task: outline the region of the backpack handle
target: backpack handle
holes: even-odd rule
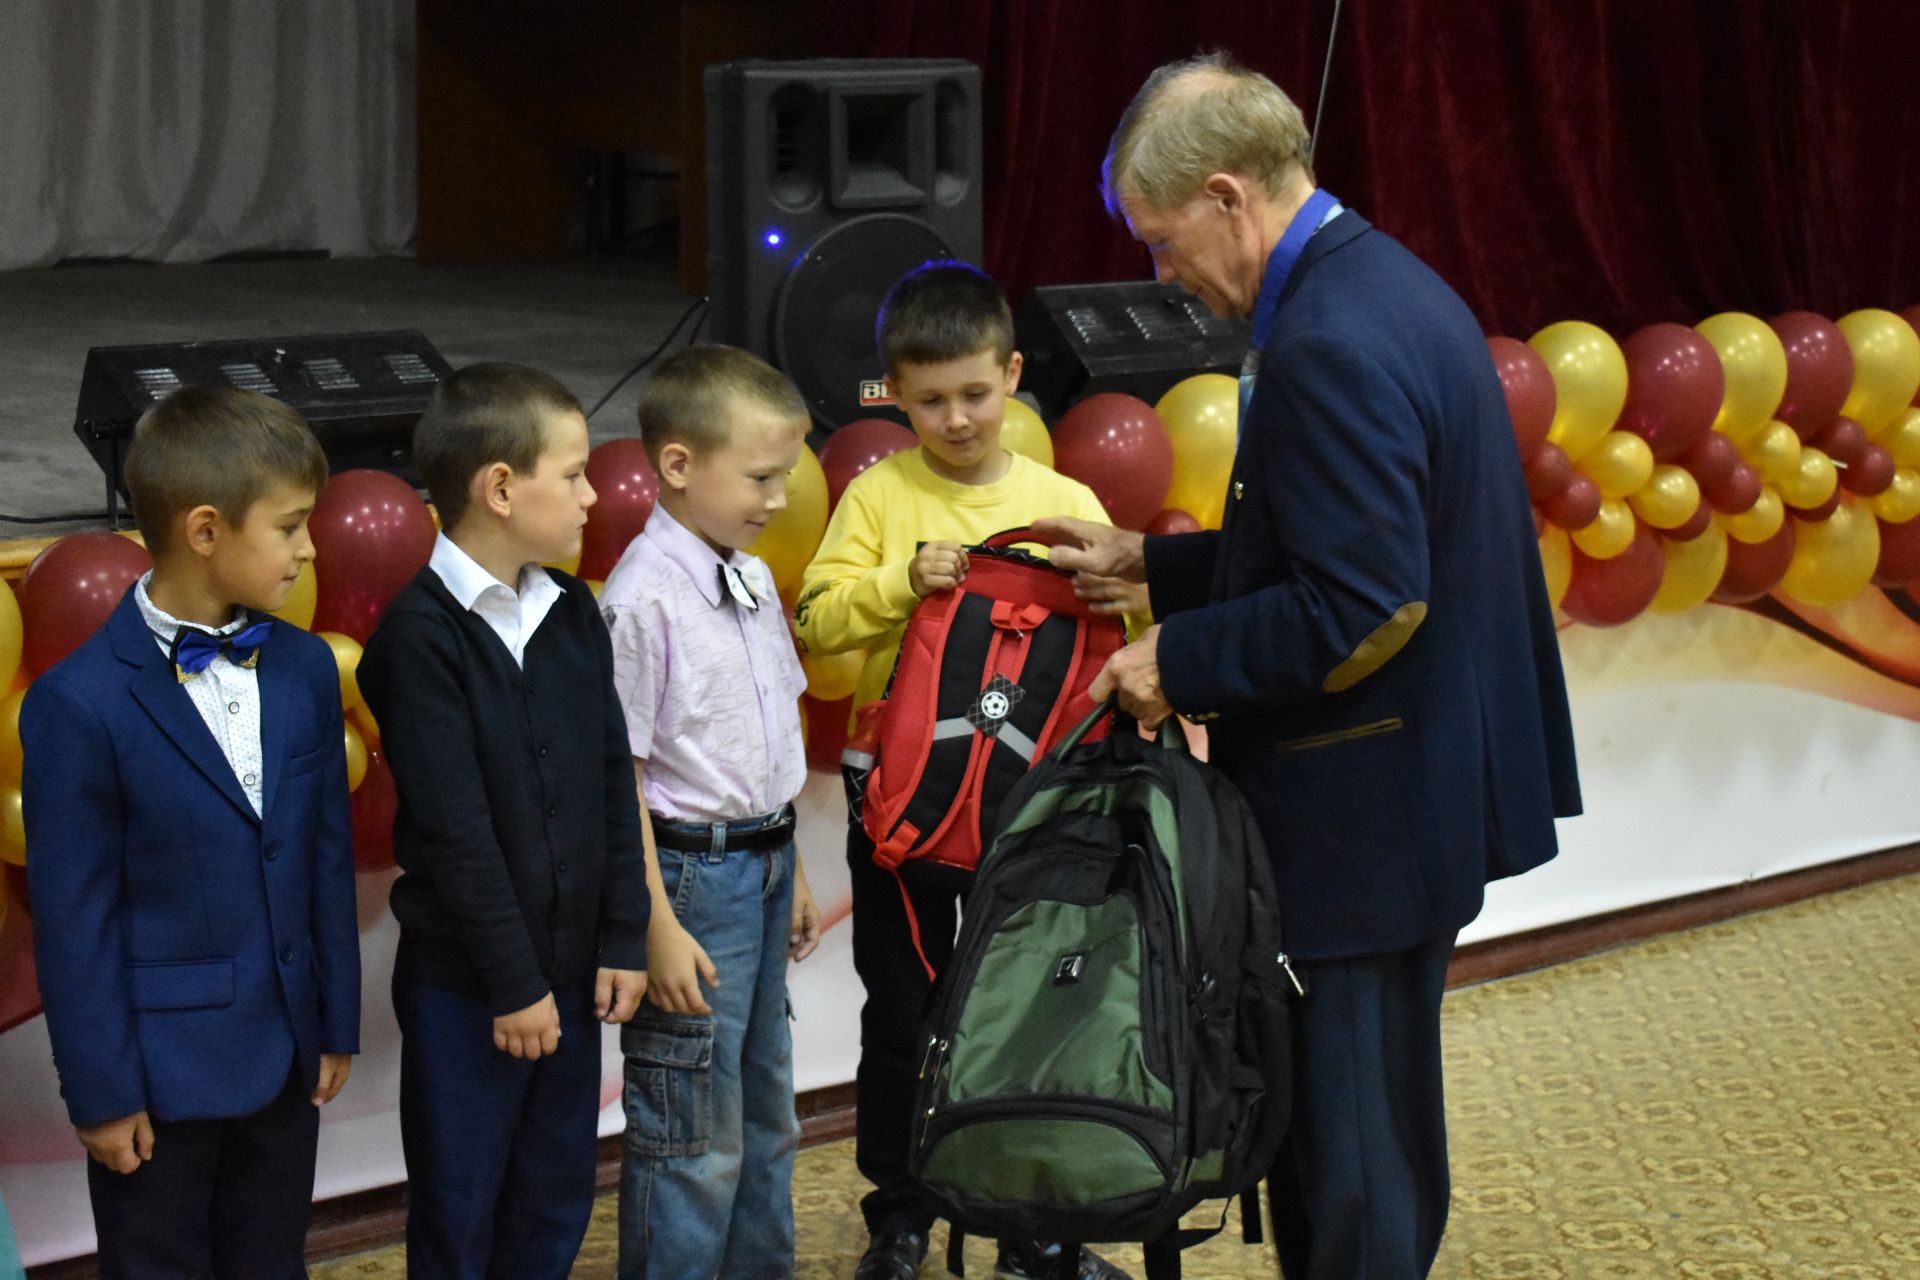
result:
[[[1055,536],[1039,533],[1028,526],[1020,526],[990,535],[978,545],[984,549],[999,550],[1009,548],[1021,543],[1032,543],[1050,547],[1059,545],[1059,539]]]
[[[1117,697],[1110,696],[1072,729],[1060,741],[1052,754],[1061,758],[1075,747],[1105,718],[1112,716],[1115,732],[1107,740],[1112,741],[1124,729],[1137,733],[1137,721],[1118,707]],[[1160,725],[1156,733],[1156,743],[1161,749],[1190,753],[1184,732],[1179,728],[1176,717],[1170,717]]]

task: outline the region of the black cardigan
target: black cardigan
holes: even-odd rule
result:
[[[426,983],[482,996],[496,1016],[529,1007],[554,987],[591,975],[597,967],[644,969],[650,908],[632,757],[613,681],[611,643],[590,590],[576,578],[552,572],[563,591],[526,646],[524,672],[486,621],[460,605],[429,566],[395,597],[367,644],[358,669],[359,685],[379,727],[400,800],[393,844],[402,873],[390,893],[408,971]]]

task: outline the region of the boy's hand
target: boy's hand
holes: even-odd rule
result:
[[[817,904],[796,854],[795,863],[795,884],[790,917],[790,960],[798,962],[814,952],[820,937],[820,915]]]
[[[310,1101],[316,1107],[323,1106],[335,1097],[347,1081],[352,1065],[352,1055],[341,1053],[321,1053],[319,1077]]]
[[[561,1035],[556,1002],[549,992],[536,1003],[516,1012],[493,1018],[493,1038],[496,1048],[516,1058],[534,1060],[556,1052]]]
[[[910,585],[917,596],[924,598],[936,591],[958,587],[964,580],[968,567],[968,558],[964,549],[959,543],[951,541],[931,541],[922,546],[909,565]]]
[[[596,1014],[604,1023],[621,1024],[632,1019],[648,987],[649,977],[647,970],[616,969],[603,967],[598,969],[596,977]]]
[[[720,981],[716,968],[698,941],[667,912],[656,911],[647,929],[650,981],[647,994],[656,1006],[668,1012],[683,1014],[711,1014],[712,1010],[702,994],[700,982],[716,988]]]
[[[148,1112],[144,1109],[131,1115],[95,1125],[76,1127],[76,1132],[91,1158],[116,1173],[131,1174],[152,1158],[154,1146],[154,1133]]]
[[[1053,517],[1034,521],[1032,526],[1036,532],[1053,537],[1057,542],[1050,552],[1050,561],[1056,567],[1070,571],[1132,582],[1145,582],[1143,534],[1071,517]]]

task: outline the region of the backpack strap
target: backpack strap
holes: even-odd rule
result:
[[[946,1268],[953,1276],[965,1278],[964,1244],[967,1234],[957,1226],[950,1224],[946,1256]]]

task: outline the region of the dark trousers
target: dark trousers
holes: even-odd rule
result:
[[[416,982],[408,973],[403,947],[393,981],[394,1006],[402,1038],[400,1095],[401,1133],[408,1175],[407,1263],[409,1276],[471,1280],[566,1280],[590,1219],[595,1186],[601,1043],[590,978],[555,990],[562,1034],[557,1052],[532,1062],[512,1057],[493,1046],[491,1013],[483,999]]]
[[[850,813],[847,853],[851,882],[853,960],[866,995],[861,1014],[861,1050],[856,1079],[856,1165],[875,1189],[862,1199],[862,1210],[870,1232],[896,1230],[929,1231],[937,1215],[933,1206],[914,1190],[908,1169],[923,1020],[932,987],[914,947],[899,880],[872,863],[873,844],[858,822],[858,802],[865,774],[846,770]],[[958,919],[958,896],[952,886],[934,888],[908,880],[926,959],[939,971],[951,956]]]
[[[275,1100],[251,1115],[228,1119],[154,1122],[153,1158],[131,1174],[118,1174],[89,1159],[87,1166],[88,1186],[98,1237],[98,1274],[104,1280],[165,1280],[213,1276],[217,1280],[279,1280],[305,1276],[304,1246],[311,1208],[319,1116],[296,1070]]]
[[[1403,952],[1313,963],[1304,967],[1310,994],[1294,1004],[1292,1028],[1294,1097],[1290,1130],[1268,1180],[1274,1236],[1285,1280],[1411,1280],[1428,1274],[1445,1228],[1450,1188],[1444,1121],[1439,1009],[1454,938],[1451,934]]]

